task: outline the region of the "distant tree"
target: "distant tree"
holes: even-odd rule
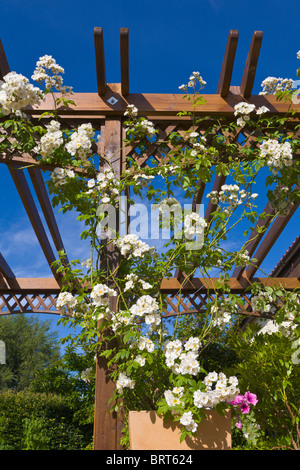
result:
[[[37,316],[26,316],[21,314],[7,315],[0,318],[0,340],[5,343],[6,363],[0,365],[0,391],[11,389],[18,391],[28,388],[33,380],[37,372],[59,358],[59,353],[58,336],[56,332],[51,331],[50,325],[50,321],[40,321]]]
[[[53,362],[46,367],[38,371],[30,387],[30,391],[47,395],[54,394],[62,398],[66,399],[70,408],[73,412],[73,421],[77,423],[77,426],[83,426],[88,425],[85,432],[89,432],[90,426],[93,423],[94,415],[95,383],[95,361],[94,352],[88,351],[83,347],[78,349],[73,345],[69,345],[65,347],[64,354],[57,360]]]

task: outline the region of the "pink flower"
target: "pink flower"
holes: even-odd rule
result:
[[[238,429],[242,429],[242,423],[240,417],[238,417],[236,422],[236,426]]]
[[[234,399],[233,401],[229,402],[231,405],[236,406],[240,404],[244,401],[244,396],[240,395],[237,395]]]
[[[249,404],[245,401],[244,401],[240,404],[240,408],[243,414],[245,414],[249,413],[250,409],[250,408]]]
[[[256,395],[248,391],[247,391],[244,396],[244,397],[248,404],[250,404],[254,406],[257,404],[258,400]]]

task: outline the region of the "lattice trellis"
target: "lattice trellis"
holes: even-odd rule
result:
[[[32,295],[20,294],[2,294],[0,297],[0,315],[4,315],[16,313],[37,313],[60,314],[56,307],[56,303],[57,295],[43,294],[45,295],[30,294]]]

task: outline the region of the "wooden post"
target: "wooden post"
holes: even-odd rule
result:
[[[115,384],[109,377],[111,371],[108,367],[106,358],[100,356],[97,360],[96,373],[95,396],[94,429],[94,450],[115,450],[122,449],[120,442],[122,426],[122,422],[116,413],[110,411],[111,406],[108,402],[114,392]],[[105,125],[101,130],[101,146],[100,153],[110,160],[116,177],[120,177],[122,165],[122,155],[120,150],[121,146],[122,126],[121,118],[112,119],[106,119]],[[109,272],[113,272],[118,266],[119,262],[119,253],[113,244],[108,244],[109,248],[106,254],[108,259],[103,261],[104,265]],[[114,312],[116,309],[116,298],[111,298],[110,307]],[[115,286],[109,282],[110,288]]]

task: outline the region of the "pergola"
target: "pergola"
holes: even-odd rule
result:
[[[189,129],[191,123],[190,118],[177,115],[184,110],[190,111],[188,102],[183,102],[181,94],[161,94],[131,93],[129,78],[129,31],[125,27],[120,30],[120,53],[121,83],[106,83],[106,74],[103,32],[102,28],[94,28],[94,34],[97,86],[97,93],[75,93],[72,98],[77,106],[61,107],[58,112],[63,125],[72,128],[83,122],[91,122],[94,128],[102,133],[98,150],[100,154],[116,154],[111,163],[118,178],[126,167],[126,156],[132,156],[141,168],[147,167],[150,157],[154,158],[158,165],[168,160],[168,152],[161,152],[159,144],[170,132]],[[0,315],[34,312],[59,314],[56,308],[56,299],[61,289],[61,277],[51,265],[58,257],[52,248],[52,241],[57,251],[65,249],[62,240],[43,178],[43,170],[51,170],[50,165],[40,165],[29,155],[19,155],[13,152],[0,155],[0,162],[7,166],[53,276],[48,278],[18,278],[0,252]],[[286,215],[273,219],[274,211],[268,203],[264,211],[269,216],[259,221],[250,236],[246,247],[250,256],[257,259],[256,266],[236,267],[229,282],[231,291],[240,295],[244,301],[244,307],[240,309],[240,314],[251,318],[262,315],[252,310],[250,297],[245,289],[254,282],[259,282],[264,286],[283,286],[286,290],[300,289],[300,238],[295,233],[295,241],[285,254],[280,254],[281,258],[269,277],[256,277],[257,270],[297,210],[299,205],[291,205]],[[231,80],[238,40],[238,31],[230,30],[228,37],[216,94],[203,94],[205,102],[197,114],[234,120],[234,106],[239,102],[248,101],[257,106],[266,105],[273,115],[284,115],[287,110],[287,103],[277,101],[274,96],[251,95],[262,41],[262,32],[254,31],[240,84],[232,87]],[[199,312],[205,308],[206,303],[217,288],[217,279],[195,278],[185,280],[185,274],[178,269],[173,278],[162,280],[161,291],[167,294],[168,307],[165,316]],[[115,385],[108,380],[105,363],[101,359],[97,365],[95,406],[94,449],[120,449],[119,438],[122,424],[117,416],[109,411],[108,400]],[[157,141],[149,141],[147,148],[128,147],[118,152],[125,134],[123,123],[125,111],[129,103],[138,107],[139,115],[149,118],[158,130]],[[34,121],[43,113],[53,111],[53,103],[48,96],[39,106],[25,110]],[[3,46],[0,40],[0,80],[10,71]],[[199,190],[194,199],[194,205],[201,203],[206,186],[199,181]],[[227,177],[215,176],[213,190],[220,190]],[[37,198],[52,239],[50,240],[34,199]],[[109,254],[110,263],[116,267],[119,257],[112,250]],[[205,219],[210,219],[214,206],[209,202],[206,206]],[[248,131],[246,126],[239,131],[246,137]],[[228,139],[238,139],[237,135],[229,135]],[[35,193],[35,198],[30,188],[29,179]],[[265,226],[265,231],[258,231],[261,226]],[[203,129],[204,124],[200,124],[199,130]],[[300,110],[299,104],[294,107]],[[27,169],[20,168],[29,165]]]

